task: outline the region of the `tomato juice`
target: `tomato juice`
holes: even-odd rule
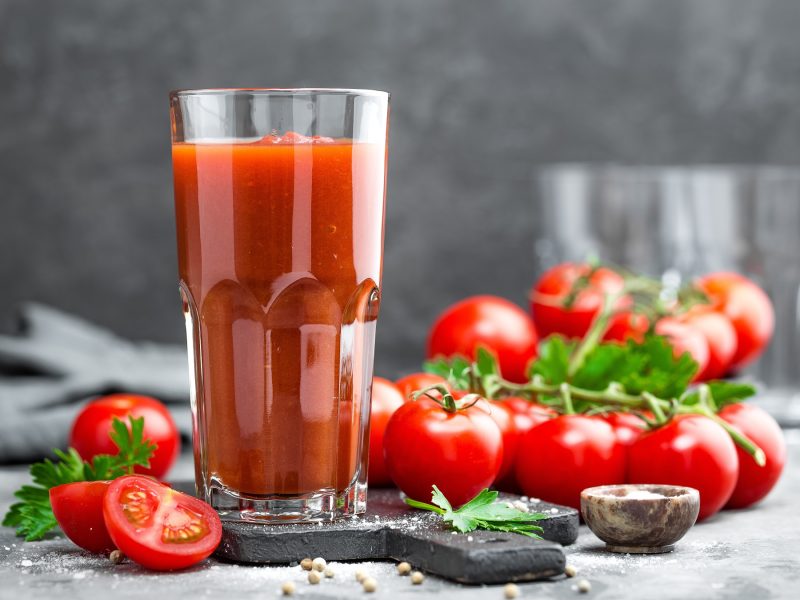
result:
[[[195,462],[199,481],[209,486],[200,492],[214,504],[215,489],[240,499],[240,509],[249,500],[343,492],[354,483],[367,450],[361,440],[368,421],[373,342],[381,278],[386,144],[288,134],[272,134],[254,141],[174,142],[173,157],[180,282],[195,373],[193,396],[195,407]]]

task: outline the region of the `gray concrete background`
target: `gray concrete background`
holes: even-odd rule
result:
[[[130,337],[179,342],[183,336],[177,296],[166,93],[172,88],[222,86],[327,86],[380,88],[393,93],[384,296],[378,339],[377,371],[388,376],[414,369],[421,358],[426,329],[439,309],[467,294],[493,292],[523,303],[533,274],[532,172],[535,165],[556,161],[697,162],[797,162],[800,155],[800,4],[794,0],[592,0],[497,0],[298,0],[291,2],[200,0],[70,0],[0,0],[0,321],[21,300],[38,300],[83,315]]]
[[[568,563],[579,568],[578,578],[590,581],[592,592],[584,596],[575,590],[576,580],[563,578],[521,585],[521,598],[633,600],[651,599],[764,600],[796,598],[800,574],[800,534],[796,506],[800,488],[800,431],[788,430],[789,460],[784,476],[770,496],[758,507],[737,511],[725,511],[692,528],[673,553],[658,555],[625,555],[606,553],[600,540],[582,525],[577,543],[565,548]],[[211,560],[185,572],[162,574],[148,572],[128,562],[115,567],[107,559],[86,554],[56,533],[46,541],[26,543],[14,538],[12,530],[0,527],[0,599],[46,599],[60,597],[91,600],[137,598],[195,599],[206,597],[249,599],[279,598],[281,583],[290,579],[297,584],[298,598],[340,600],[367,597],[353,577],[359,567],[377,579],[380,588],[373,598],[488,600],[504,598],[502,586],[462,586],[431,576],[420,586],[412,586],[407,578],[396,575],[394,562],[335,563],[335,578],[312,587],[306,581],[300,567],[277,566],[265,567],[239,566]],[[0,469],[0,511],[5,512],[11,499],[11,491],[28,479],[24,471],[7,467]],[[173,475],[177,478],[191,478],[193,468],[185,455]]]

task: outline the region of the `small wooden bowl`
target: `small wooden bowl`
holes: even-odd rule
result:
[[[700,498],[698,490],[689,487],[651,484],[627,484],[594,487],[583,490],[581,494],[581,512],[586,523],[594,534],[606,543],[606,549],[613,552],[630,553],[661,553],[673,551],[676,541],[681,539],[696,521],[699,512]]]

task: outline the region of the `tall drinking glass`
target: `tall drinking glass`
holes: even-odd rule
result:
[[[176,91],[171,94],[172,143],[180,282],[193,378],[191,392],[197,493],[221,513],[223,519],[285,522],[327,520],[363,512],[366,507],[366,466],[375,327],[380,300],[387,149],[388,93],[376,91],[333,89],[225,89]]]

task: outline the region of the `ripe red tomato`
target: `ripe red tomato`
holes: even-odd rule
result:
[[[599,416],[613,428],[616,438],[621,445],[627,447],[633,443],[646,432],[646,425],[644,421],[634,414],[626,412],[611,412]]]
[[[511,412],[514,419],[515,425],[520,437],[522,436],[535,426],[558,415],[556,411],[548,407],[525,399],[520,397],[506,397],[499,401]]]
[[[655,327],[655,333],[667,338],[672,346],[676,358],[688,352],[697,364],[697,370],[692,381],[698,381],[699,376],[704,372],[709,360],[709,346],[704,334],[689,325],[671,317],[659,319]]]
[[[734,273],[721,272],[706,275],[697,282],[700,289],[708,295],[714,309],[728,317],[733,325],[737,338],[737,346],[730,368],[736,370],[745,366],[757,358],[763,351],[773,335],[775,321],[774,310],[770,299],[762,289],[744,276]]]
[[[412,393],[429,387],[435,385],[447,385],[446,380],[442,377],[432,374],[419,372],[410,374],[395,381],[395,385],[400,391],[404,399],[408,401]]]
[[[604,341],[615,341],[624,342],[630,339],[639,342],[643,341],[650,325],[648,318],[642,314],[623,311],[612,316],[609,322],[609,325],[603,337]]]
[[[701,333],[706,339],[709,351],[707,364],[703,370],[697,374],[695,381],[706,381],[724,377],[728,370],[737,348],[737,341],[736,332],[729,318],[723,314],[704,307],[698,307],[689,312],[682,320]]]
[[[495,421],[502,434],[503,446],[503,460],[499,471],[495,480],[500,480],[510,473],[513,466],[517,451],[518,444],[520,436],[515,421],[515,416],[513,410],[502,402],[491,402],[487,404],[490,417]]]
[[[510,381],[519,382],[527,381],[526,369],[529,363],[536,355],[538,337],[531,319],[521,308],[509,301],[495,296],[474,296],[450,306],[437,318],[430,331],[427,348],[427,357],[461,355],[474,359],[477,347],[484,346],[496,354],[502,375]]]
[[[110,481],[96,481],[94,482],[80,482],[65,484],[51,488],[49,492],[51,507],[58,523],[63,532],[73,543],[90,552],[107,554],[116,548],[109,534],[103,518],[103,499],[110,484]]]
[[[520,493],[521,489],[516,481],[513,464],[515,463],[520,441],[526,432],[537,425],[558,415],[553,409],[519,397],[508,397],[495,402],[502,404],[512,416],[517,434],[517,439],[514,449],[511,468],[495,482],[494,487],[500,490],[512,493]],[[508,458],[505,452],[505,443],[504,446],[504,466]]]
[[[578,279],[590,273],[591,267],[585,264],[562,263],[546,271],[539,279],[532,289],[530,298],[532,315],[538,333],[544,338],[552,334],[559,334],[572,338],[584,337],[602,307],[605,295],[621,291],[624,286],[624,279],[618,274],[607,268],[596,269],[591,275],[588,286],[578,293],[570,308],[566,308],[562,305]],[[616,307],[622,309],[630,304],[630,298],[621,298]]]
[[[515,468],[516,478],[524,493],[551,502],[579,508],[581,490],[597,485],[623,483],[625,477],[625,451],[618,442],[612,427],[600,418],[582,415],[563,415],[544,422],[532,428],[520,441]]]
[[[776,421],[767,413],[759,407],[747,404],[738,403],[726,406],[719,412],[719,416],[732,425],[760,447],[765,453],[766,463],[762,468],[740,447],[736,445],[739,461],[739,473],[733,493],[727,503],[725,508],[742,508],[752,505],[764,498],[772,489],[780,477],[786,461],[786,446],[782,430]]]
[[[112,430],[112,422],[114,417],[126,420],[128,415],[138,418],[144,416],[144,437],[158,445],[150,461],[150,469],[136,467],[135,472],[161,478],[168,472],[180,453],[180,435],[166,406],[152,397],[127,394],[114,394],[94,400],[84,407],[73,424],[68,443],[87,461],[97,454],[116,454],[117,449],[108,435]]]
[[[385,463],[393,481],[406,495],[418,501],[429,502],[433,485],[437,485],[455,508],[471,499],[495,480],[503,461],[503,442],[500,430],[482,403],[454,412],[448,412],[433,400],[422,398],[414,402],[409,402],[400,407],[389,420],[384,437],[384,451]]]
[[[628,458],[628,479],[630,483],[643,483],[690,486],[700,491],[700,509],[698,520],[708,518],[720,510],[730,498],[736,484],[739,469],[736,448],[728,433],[719,425],[707,417],[699,415],[679,415],[663,426],[645,434],[629,447]]]
[[[117,548],[134,562],[153,570],[166,571],[184,568],[205,560],[217,547],[221,539],[222,529],[220,518],[214,509],[203,501],[175,490],[148,477],[140,476],[127,476],[116,479],[111,483],[103,500],[103,516],[109,533]]]
[[[379,377],[374,377],[372,387],[370,427],[369,434],[369,445],[368,482],[370,486],[381,487],[391,485],[392,481],[385,466],[383,452],[383,443],[386,426],[391,416],[405,401],[403,395],[397,387],[390,381]]]

